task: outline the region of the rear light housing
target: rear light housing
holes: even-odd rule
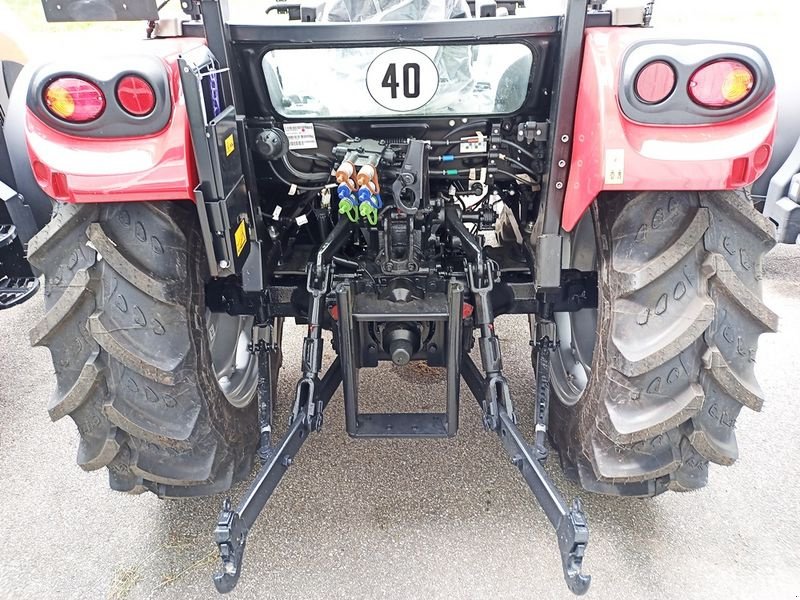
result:
[[[663,60],[656,60],[645,65],[638,73],[636,77],[634,86],[637,97],[643,102],[650,105],[662,102],[668,98],[674,90],[676,85],[676,75],[673,67]]]
[[[126,75],[119,80],[116,87],[116,98],[121,108],[131,115],[138,117],[143,117],[152,113],[156,105],[156,96],[153,87],[144,78],[134,75]]]
[[[750,95],[756,83],[755,75],[750,67],[739,61],[726,59],[712,62],[702,66],[693,73],[689,80],[688,87],[688,93],[693,102],[703,107],[713,109],[721,109],[734,106],[746,100]]]
[[[46,85],[43,91],[43,101],[49,112],[56,117],[67,122],[78,123],[86,123],[98,119],[103,113],[106,107],[105,97],[98,86],[86,80],[76,77],[59,77]]]
[[[667,126],[704,125],[719,123],[742,116],[764,103],[775,91],[774,75],[764,52],[753,46],[743,43],[684,40],[654,40],[636,42],[627,48],[619,74],[618,100],[621,111],[633,122]]]

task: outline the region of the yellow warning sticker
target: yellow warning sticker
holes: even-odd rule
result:
[[[245,247],[247,240],[246,224],[243,219],[238,226],[234,234],[235,248],[237,256],[241,255]]]
[[[234,139],[233,133],[225,138],[224,143],[226,156],[230,156],[233,152],[235,148]]]

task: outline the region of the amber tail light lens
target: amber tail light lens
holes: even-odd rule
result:
[[[105,98],[101,90],[94,84],[76,77],[61,77],[49,83],[45,88],[43,94],[43,100],[48,110],[55,116],[68,122],[85,123],[97,119],[104,111],[106,104]]]
[[[698,105],[712,109],[721,109],[736,105],[745,100],[751,93],[755,84],[755,75],[749,67],[741,62],[734,60],[719,60],[700,67],[689,79],[688,92],[692,100]]]

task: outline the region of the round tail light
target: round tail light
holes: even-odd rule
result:
[[[49,111],[55,116],[66,121],[77,123],[83,123],[95,120],[102,114],[105,108],[105,98],[101,90],[94,84],[76,77],[61,77],[49,83],[45,88],[43,94],[44,103]]]
[[[146,80],[141,77],[132,75],[128,75],[121,78],[116,89],[116,94],[117,100],[122,108],[131,115],[140,117],[148,115],[154,110],[156,102],[155,92],[152,87]]]
[[[636,94],[641,101],[647,104],[656,104],[662,102],[668,98],[674,90],[676,82],[676,77],[675,72],[669,64],[663,61],[653,61],[643,67],[639,72],[635,81],[635,90]]]
[[[755,77],[753,71],[746,65],[738,61],[726,59],[707,64],[699,68],[690,78],[688,92],[693,101],[700,106],[713,109],[719,109],[733,106],[743,101],[750,95],[755,83]]]

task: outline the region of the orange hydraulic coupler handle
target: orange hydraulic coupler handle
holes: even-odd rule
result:
[[[345,184],[352,191],[356,191],[356,168],[354,162],[358,156],[357,152],[354,151],[347,154],[342,162],[336,171],[335,176],[337,184]]]

